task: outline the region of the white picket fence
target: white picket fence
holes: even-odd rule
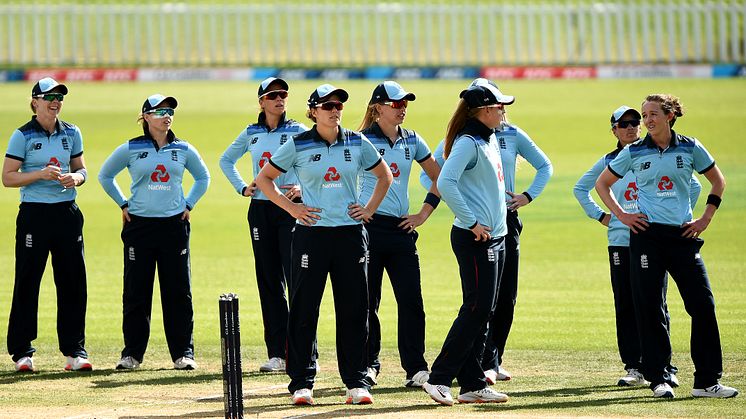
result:
[[[663,63],[743,63],[746,56],[746,1],[673,0],[567,1],[548,0],[552,2],[507,2],[411,4],[407,3],[297,3],[208,5],[160,1],[144,4],[0,4],[0,66],[119,66],[136,65],[223,66],[227,65],[274,66],[312,65],[327,66],[387,65],[549,65]]]

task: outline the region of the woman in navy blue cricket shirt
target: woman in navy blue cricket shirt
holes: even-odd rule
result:
[[[463,303],[438,356],[433,364],[429,379],[422,387],[439,404],[450,405],[454,403],[450,390],[453,379],[457,378],[462,391],[458,397],[460,403],[494,403],[507,401],[507,395],[495,391],[488,387],[481,365],[485,327],[495,307],[496,296],[505,255],[504,237],[507,232],[506,218],[507,208],[505,199],[494,199],[505,195],[504,176],[500,154],[494,131],[503,121],[504,105],[500,99],[502,95],[493,85],[478,85],[461,92],[459,104],[449,123],[444,145],[445,160],[437,184],[442,197],[456,216],[451,232],[451,244],[459,266]]]
[[[158,273],[166,339],[174,368],[181,370],[195,369],[193,333],[193,313],[190,264],[190,215],[196,204],[206,191],[210,180],[208,169],[195,148],[175,135],[171,129],[177,103],[175,98],[156,94],[148,97],[142,105],[140,119],[143,129],[143,134],[118,147],[104,162],[98,177],[104,189],[122,210],[123,227],[121,235],[124,246],[123,322],[124,348],[116,368],[126,370],[138,368],[143,361],[149,338],[155,269]],[[126,167],[133,181],[130,186],[131,197],[126,199],[114,177]],[[185,170],[190,172],[195,181],[188,195],[184,196],[182,185]]]
[[[80,128],[58,118],[69,88],[48,77],[38,81],[32,88],[30,105],[33,115],[30,121],[13,132],[9,142],[3,165],[2,180],[4,187],[20,187],[21,202],[16,222],[15,273],[13,296],[8,326],[7,347],[18,373],[35,371],[33,356],[35,349],[30,345],[37,336],[39,290],[48,257],[50,253],[57,295],[57,330],[59,349],[66,358],[64,370],[87,371],[92,369],[85,347],[85,321],[87,301],[87,287],[83,237],[83,216],[75,201],[78,187],[85,182],[87,175],[83,154],[83,142]]]
[[[404,382],[405,387],[420,387],[429,378],[428,364],[424,357],[425,347],[425,315],[421,289],[419,259],[416,246],[417,236],[416,228],[424,223],[439,203],[440,198],[434,183],[440,170],[423,138],[414,131],[402,128],[409,103],[417,99],[414,94],[406,91],[395,81],[384,81],[374,89],[360,128],[389,166],[393,176],[393,183],[381,204],[366,227],[370,240],[369,247],[370,257],[368,266],[369,313],[368,382],[374,386],[381,367],[379,357],[381,346],[381,325],[378,317],[384,268],[390,278],[398,309],[398,346],[402,368],[407,372]],[[416,160],[433,183],[419,212],[410,216],[408,187],[411,168]],[[367,202],[373,192],[377,178],[368,172],[363,172],[359,202]]]
[[[648,95],[642,105],[642,118],[648,132],[645,138],[623,149],[602,173],[596,183],[596,189],[601,199],[616,217],[630,228],[630,256],[632,271],[632,289],[640,336],[642,361],[641,372],[650,385],[655,398],[674,398],[674,393],[669,383],[671,351],[669,335],[666,327],[664,291],[667,271],[676,283],[688,314],[692,317],[691,340],[691,355],[695,368],[692,395],[696,397],[730,398],[738,395],[737,389],[719,384],[722,373],[722,352],[713,294],[700,250],[704,242],[699,236],[708,226],[721,202],[726,181],[711,155],[697,139],[678,134],[672,129],[678,117],[683,116],[683,109],[678,97],[666,94]],[[629,171],[635,174],[638,191],[637,212],[628,212],[622,208],[612,194],[611,186]],[[706,177],[712,186],[701,218],[693,219],[690,201],[690,178],[695,170]]]
[[[292,232],[296,221],[287,212],[273,203],[257,188],[255,183],[247,184],[236,167],[237,161],[248,152],[251,156],[254,178],[280,146],[297,134],[308,130],[307,126],[286,117],[286,108],[289,86],[284,79],[269,77],[261,82],[258,91],[260,111],[257,122],[246,127],[220,157],[220,167],[237,192],[245,197],[251,197],[248,218],[260,302],[264,327],[264,338],[268,359],[259,369],[263,372],[285,371],[288,306],[285,289],[290,276],[290,255]],[[301,192],[294,170],[281,175],[277,180],[279,187],[289,199],[297,201],[301,200]]]
[[[278,149],[256,178],[256,185],[271,201],[292,215],[297,221],[292,242],[287,372],[291,379],[288,388],[296,405],[313,404],[313,389],[316,372],[314,353],[319,311],[327,276],[331,278],[336,319],[337,358],[341,377],[347,389],[345,397],[348,404],[369,404],[373,402],[365,377],[367,372],[368,302],[367,279],[368,241],[363,222],[369,222],[382,201],[392,181],[391,172],[377,151],[363,134],[340,127],[342,110],[349,96],[346,91],[324,83],[313,91],[309,98],[307,115],[315,124],[311,130],[296,136]],[[303,203],[294,202],[279,190],[273,181],[290,170],[295,170],[303,193]],[[366,203],[357,202],[357,187],[361,171],[370,171],[377,179],[372,195]]]

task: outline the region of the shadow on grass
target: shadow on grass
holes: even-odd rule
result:
[[[61,371],[39,371],[31,373],[26,373],[8,372],[0,373],[0,385],[5,384],[11,384],[26,381],[36,381],[59,380],[63,379],[67,380],[72,379],[90,377],[102,377],[109,376],[117,371],[112,369],[110,370],[78,371],[75,372],[59,370]]]

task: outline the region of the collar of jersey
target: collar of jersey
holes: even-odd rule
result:
[[[325,144],[330,147],[338,144],[342,144],[344,142],[343,139],[344,138],[343,133],[344,129],[340,126],[338,128],[337,142],[330,144],[318,134],[316,123],[310,130],[311,132],[312,138],[314,141],[321,142]]]
[[[268,126],[266,123],[266,115],[264,111],[263,111],[259,113],[258,120],[257,124],[264,127],[269,131],[270,131]],[[286,124],[286,112],[283,112],[278,123],[277,128],[279,128]]]
[[[494,130],[490,129],[477,119],[475,118],[469,118],[466,122],[461,134],[476,136],[480,137],[486,141],[489,141],[491,136],[494,134]]]
[[[373,122],[369,128],[372,133],[379,138],[385,139],[390,141],[390,139],[385,135],[377,122]],[[404,138],[401,126],[397,126],[397,138],[394,144],[400,140]]]
[[[168,133],[167,134],[167,138],[168,144],[162,148],[167,147],[175,141],[178,139],[176,137],[172,130],[169,129]],[[159,150],[159,147],[156,141],[151,137],[149,133],[145,133],[143,137],[151,141],[153,145],[156,150]]]
[[[671,130],[671,141],[669,145],[669,148],[678,146],[679,142],[679,135],[673,130]],[[642,142],[645,145],[649,148],[659,148],[652,139],[649,133],[645,137]]]
[[[45,129],[41,126],[37,119],[37,115],[33,115],[31,121],[33,126],[35,130],[45,133],[47,133]],[[62,131],[62,127],[61,123],[59,119],[56,119],[55,124],[55,131],[47,134],[54,134],[58,132]]]

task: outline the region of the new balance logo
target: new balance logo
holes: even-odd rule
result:
[[[649,162],[642,162],[640,166],[640,171],[642,171],[650,168],[651,163]]]
[[[33,148],[36,150],[40,150],[42,147],[42,143],[35,143]]]
[[[303,254],[301,257],[301,268],[303,268],[307,269],[309,266],[309,258],[308,254]]]
[[[257,227],[253,227],[255,228],[252,228],[252,237],[254,241],[258,241],[259,239],[259,230]]]
[[[25,247],[29,248],[33,247],[33,239],[32,234],[27,234],[25,238]]]
[[[321,159],[321,154],[315,154],[309,157],[309,162],[313,162],[320,161]]]
[[[701,257],[700,253],[696,253],[694,256],[695,261],[696,260],[700,260],[701,258]]]
[[[135,261],[135,251],[134,247],[130,246],[128,249],[128,259],[131,261]]]
[[[144,159],[148,157],[148,153],[147,151],[138,154],[137,159]]]
[[[367,250],[364,255],[359,259],[358,263],[368,263],[369,261],[369,253]]]
[[[615,266],[619,266],[621,265],[621,261],[618,252],[613,252],[612,255],[612,259],[613,263]]]
[[[642,269],[646,269],[649,267],[648,264],[648,259],[647,255],[643,254],[640,258],[640,264]]]

